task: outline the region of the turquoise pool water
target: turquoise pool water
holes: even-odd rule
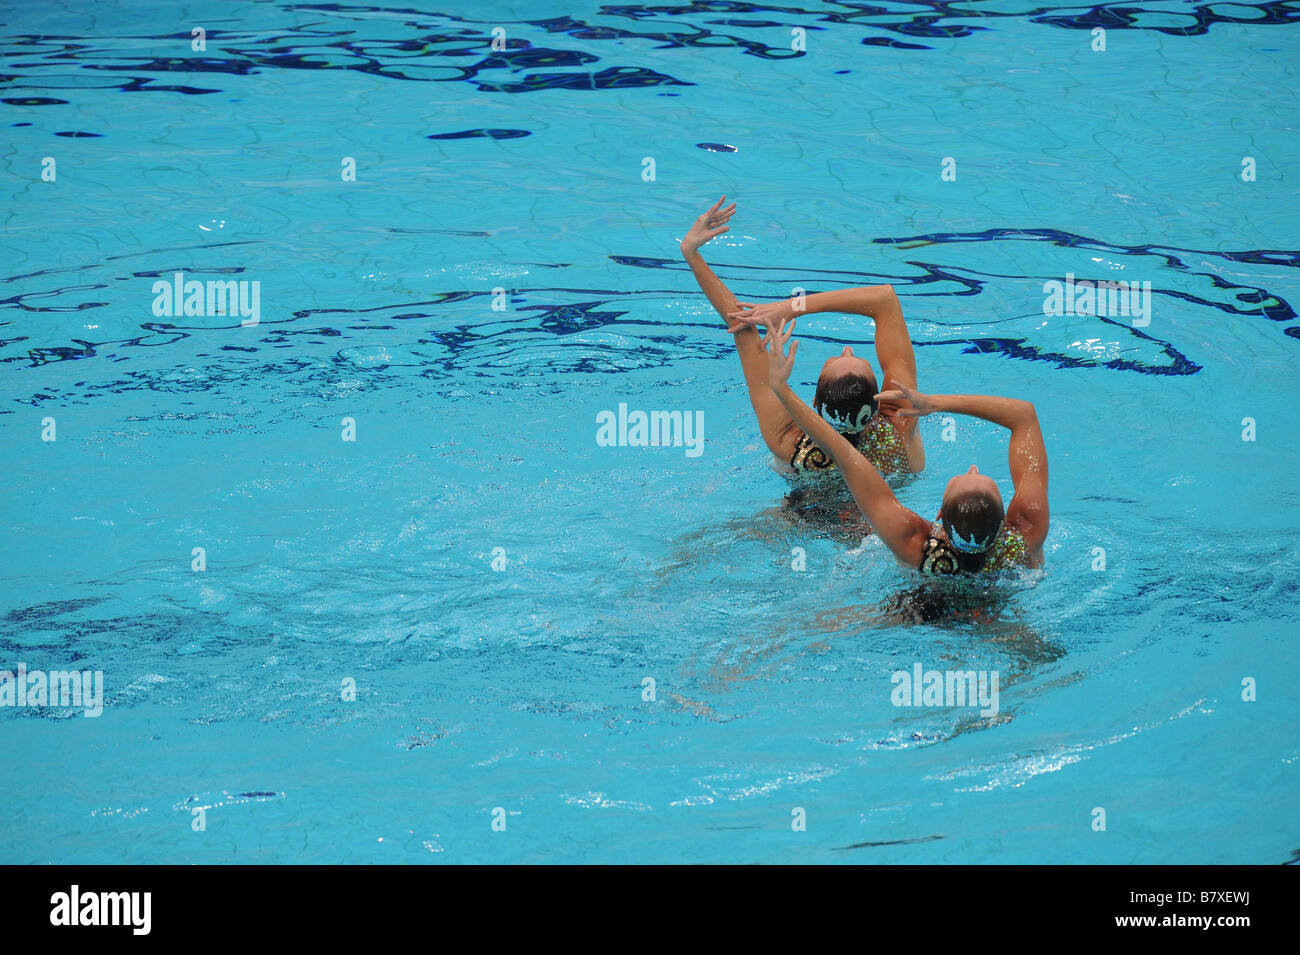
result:
[[[0,168],[7,184],[0,324],[0,456],[4,477],[0,669],[103,671],[103,715],[53,707],[0,707],[0,862],[1286,862],[1299,846],[1300,705],[1297,701],[1297,361],[1300,2],[1051,7],[1005,0],[964,3],[559,5],[521,4],[103,3],[4,6]],[[915,585],[873,538],[790,514],[751,415],[731,343],[676,253],[689,222],[722,192],[741,203],[732,231],[704,251],[742,299],[890,281],[903,298],[925,390],[1009,393],[1036,401],[1052,460],[1047,570],[1003,586],[977,620],[910,623],[892,611]],[[924,421],[929,469],[899,493],[932,516],[948,476],[976,463],[1009,490],[1004,439],[991,425]],[[892,705],[892,673],[915,668],[998,672],[999,712]],[[595,418],[619,407],[704,413],[704,449],[600,447]],[[1044,313],[1044,283],[1067,277],[1150,282],[1151,320]],[[156,313],[154,283],[187,280],[259,282],[258,321]],[[873,339],[867,319],[822,314],[800,322],[799,387],[806,396],[830,351]]]

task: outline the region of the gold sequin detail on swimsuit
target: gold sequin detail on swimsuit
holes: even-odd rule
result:
[[[1028,552],[1024,537],[1019,531],[1009,528],[1004,524],[988,553],[978,573],[995,573],[1012,568],[1028,566]],[[933,533],[926,542],[919,570],[923,574],[931,576],[948,576],[961,573],[958,551],[944,538]]]
[[[868,423],[864,430],[855,434],[844,435],[876,468],[883,475],[911,471],[908,460],[906,442],[900,431],[891,422],[877,414]],[[818,447],[807,434],[800,437],[790,463],[797,471],[810,472],[832,471],[836,469],[834,461]]]

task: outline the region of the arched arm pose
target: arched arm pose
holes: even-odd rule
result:
[[[706,263],[698,250],[712,239],[729,231],[728,223],[736,209],[736,203],[724,208],[725,196],[697,219],[681,242],[681,252],[700,287],[733,334],[752,405],[766,445],[777,458],[805,471],[827,470],[834,465],[817,450],[807,430],[798,425],[768,387],[767,362],[756,326],[782,322],[799,314],[795,311],[860,313],[873,319],[876,329],[876,355],[886,378],[914,388],[917,383],[915,356],[899,301],[890,285],[835,290],[761,305],[739,301]],[[851,345],[825,362],[820,373],[813,406],[885,473],[919,471],[924,468],[925,454],[914,418],[900,415],[898,405],[877,402],[878,383],[870,362],[854,354]]]
[[[990,396],[929,396],[896,382],[900,386],[879,396],[898,405],[900,415],[915,419],[938,410],[971,415],[1003,425],[1010,430],[1009,457],[1016,493],[1011,507],[1004,512],[996,483],[973,467],[949,480],[938,517],[934,525],[900,503],[874,465],[847,440],[795,395],[788,382],[799,342],[791,342],[794,320],[779,326],[770,324],[766,342],[769,387],[792,419],[834,460],[865,516],[901,564],[935,575],[1000,570],[1010,566],[1040,566],[1048,522],[1046,454],[1035,409],[1029,402]]]

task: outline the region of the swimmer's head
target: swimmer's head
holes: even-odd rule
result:
[[[997,484],[990,478],[979,473],[977,467],[973,466],[965,473],[955,476],[947,484],[939,516],[950,543],[964,554],[983,554],[995,541],[1003,523],[1005,510]]]
[[[814,408],[840,432],[855,433],[864,429],[877,407],[875,396],[878,391],[876,378],[869,362],[854,355],[851,347],[846,346],[841,353],[825,362],[820,374],[814,399]]]

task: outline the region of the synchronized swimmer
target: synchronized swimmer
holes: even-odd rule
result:
[[[698,283],[733,334],[751,401],[765,443],[777,458],[803,473],[835,470],[836,463],[791,416],[769,387],[767,358],[753,318],[762,323],[786,309],[793,315],[793,301],[760,306],[739,302],[700,256],[699,248],[725,231],[737,205],[722,209],[725,196],[698,218],[681,243],[681,250]],[[888,403],[878,406],[876,394],[880,390],[870,362],[856,355],[849,346],[823,364],[812,404],[883,475],[921,472],[926,459],[915,418],[898,415],[898,406]],[[850,312],[872,318],[876,327],[876,354],[885,378],[910,387],[917,386],[915,354],[897,297],[889,285],[818,293],[804,297],[803,312]]]
[[[698,248],[725,231],[737,205],[722,209],[725,196],[698,218],[681,243],[682,253],[705,294],[734,334],[751,401],[766,445],[779,459],[789,461],[796,472],[837,470],[873,528],[902,565],[931,577],[994,572],[1015,567],[1041,567],[1049,524],[1047,456],[1035,408],[1030,402],[997,396],[931,395],[917,391],[915,358],[898,299],[890,285],[850,289],[807,295],[802,303],[791,300],[763,304],[739,303],[703,260]],[[995,481],[972,467],[948,480],[938,515],[932,523],[900,503],[884,475],[922,471],[926,460],[916,424],[920,417],[937,412],[974,416],[1009,429],[1009,466],[1016,494],[1006,508]],[[798,312],[842,311],[870,316],[876,324],[876,352],[888,389],[879,391],[870,363],[854,355],[849,347],[822,367],[812,409],[788,385],[799,342],[791,340]],[[768,331],[764,339],[758,336],[759,324]]]

